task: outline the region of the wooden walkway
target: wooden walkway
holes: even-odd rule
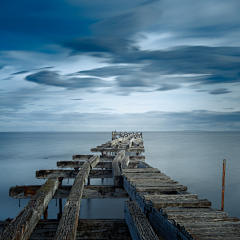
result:
[[[57,162],[57,166],[63,169],[55,170],[41,170],[36,172],[36,177],[48,179],[44,185],[10,187],[9,196],[15,198],[32,198],[15,219],[0,222],[0,240],[17,239],[133,239],[144,239],[148,240],[159,239],[173,240],[212,239],[240,239],[240,220],[236,218],[229,218],[227,213],[211,208],[211,202],[206,199],[198,199],[198,195],[188,193],[187,188],[155,168],[145,162],[145,157],[139,155],[144,149],[142,138],[142,133],[117,133],[116,131],[112,133],[112,140],[96,148],[90,149],[94,152],[99,152],[103,155],[74,155],[72,161],[65,161]],[[124,219],[99,220],[93,219],[79,219],[79,212],[82,198],[128,198],[124,206]],[[47,219],[47,208],[49,201],[53,198],[59,199],[59,210],[58,219]],[[90,178],[113,178],[113,186],[90,185]],[[73,186],[62,186],[62,178],[75,178]],[[63,198],[68,199],[63,211],[61,203]],[[40,219],[43,214],[45,219]],[[133,157],[133,153],[138,154]]]

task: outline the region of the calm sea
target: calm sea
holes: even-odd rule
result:
[[[230,217],[236,217],[240,218],[240,210],[238,206],[240,199],[240,132],[144,132],[143,137],[145,148],[146,162],[153,166],[158,168],[173,179],[188,187],[188,191],[195,194],[198,194],[200,199],[207,199],[211,201],[213,208],[220,209],[221,203],[222,165],[223,159],[227,159],[226,170],[225,207],[224,211],[228,212]],[[73,154],[91,154],[90,149],[111,139],[111,133],[78,133],[0,133],[0,221],[9,218],[14,218],[29,200],[21,200],[19,208],[19,201],[9,197],[9,190],[10,186],[23,185],[43,184],[44,180],[36,179],[35,174],[35,170],[46,169],[56,169],[56,161],[71,160]],[[124,218],[123,213],[123,200],[101,199],[103,200],[93,199],[88,200],[83,199],[81,205],[80,218]],[[58,211],[58,206],[56,206],[56,200],[52,200],[49,205],[49,218],[56,218]],[[109,179],[102,182],[107,185],[112,184],[112,181]],[[94,180],[90,184],[101,184],[101,180]],[[64,184],[72,184],[72,181],[64,180]]]

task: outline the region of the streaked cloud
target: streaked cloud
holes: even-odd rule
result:
[[[25,80],[39,84],[49,85],[50,86],[61,87],[69,89],[85,88],[106,87],[108,86],[107,83],[97,78],[81,78],[77,77],[67,78],[53,71],[52,71],[44,70],[46,71],[41,71],[27,76],[26,75]]]
[[[223,94],[229,93],[232,92],[225,88],[218,88],[220,89],[215,89],[209,92],[209,93],[214,95]]]

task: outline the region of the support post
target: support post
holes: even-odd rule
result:
[[[88,180],[87,185],[90,185],[90,178],[88,176]]]
[[[225,175],[226,163],[226,159],[223,159],[223,168],[222,183],[222,194],[221,207],[221,211],[225,210],[224,209],[224,199],[225,185]]]

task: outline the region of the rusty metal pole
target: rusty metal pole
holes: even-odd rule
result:
[[[222,183],[222,196],[221,207],[221,211],[225,210],[224,209],[224,198],[225,184],[225,175],[226,163],[226,159],[223,159],[223,168]]]

